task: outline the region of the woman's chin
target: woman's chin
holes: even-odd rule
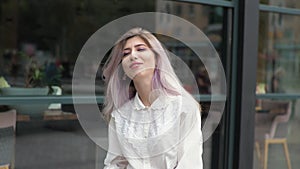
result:
[[[154,73],[154,70],[144,70],[142,71],[141,71],[137,73],[133,76],[131,77],[134,77],[130,79],[134,80],[140,79],[144,78],[151,77],[151,79]]]

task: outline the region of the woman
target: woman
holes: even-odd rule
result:
[[[141,28],[133,28],[123,35],[116,43],[104,67],[103,74],[107,87],[105,103],[103,111],[104,115],[109,122],[109,146],[107,155],[104,163],[106,169],[118,168],[137,169],[174,169],[202,169],[202,140],[200,110],[199,104],[195,101],[191,95],[186,92],[180,83],[170,63],[167,51],[163,48],[160,42],[149,32]]]

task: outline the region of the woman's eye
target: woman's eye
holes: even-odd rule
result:
[[[124,58],[126,56],[129,55],[129,52],[124,52],[123,55]]]
[[[145,48],[138,48],[137,51],[145,51],[147,49]]]

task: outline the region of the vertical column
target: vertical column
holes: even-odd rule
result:
[[[232,73],[230,92],[230,113],[228,121],[228,128],[226,133],[228,136],[227,150],[225,155],[229,156],[225,158],[225,168],[232,169],[252,169],[253,163],[254,130],[254,117],[256,78],[257,57],[258,51],[258,35],[259,13],[259,0],[235,0],[234,17],[233,44]]]

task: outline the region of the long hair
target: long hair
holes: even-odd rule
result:
[[[143,39],[144,41],[154,53],[156,58],[156,65],[153,76],[152,81],[152,89],[156,89],[166,95],[178,95],[182,94],[190,96],[184,89],[180,81],[176,75],[169,59],[169,54],[155,36],[148,31],[144,29],[140,28],[133,28],[124,34],[115,44],[108,59],[105,64],[103,68],[103,76],[105,81],[106,89],[104,106],[103,110],[103,114],[106,120],[109,121],[111,114],[114,109],[119,108],[125,103],[129,101],[136,93],[134,86],[128,77],[125,81],[123,77],[125,74],[120,63],[122,62],[123,49],[128,39],[132,38],[137,36]]]

